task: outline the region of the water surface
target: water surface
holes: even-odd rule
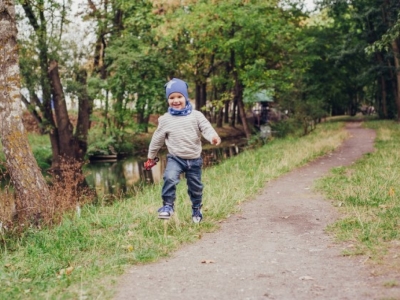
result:
[[[101,162],[103,161],[92,162],[85,167],[85,172],[87,173],[86,180],[91,187],[95,189],[98,195],[113,195],[118,196],[122,194],[126,194],[133,193],[143,185],[157,183],[161,181],[166,164],[166,155],[159,155],[160,161],[150,171],[146,171],[143,167],[145,160],[134,157],[130,157],[112,162]],[[243,147],[235,145],[227,147],[210,149],[202,152],[203,162],[203,169],[216,164],[223,160],[238,154],[242,151]]]

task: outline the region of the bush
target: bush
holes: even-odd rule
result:
[[[302,127],[300,123],[296,120],[292,118],[288,118],[288,119],[270,123],[272,131],[272,135],[278,137],[285,137],[289,135],[296,135],[301,131]]]

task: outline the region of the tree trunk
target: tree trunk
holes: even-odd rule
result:
[[[236,95],[235,95],[233,100],[232,103],[232,110],[231,114],[230,125],[231,127],[235,127],[236,121],[236,116],[237,102]]]
[[[206,92],[206,90],[207,84],[202,82],[196,82],[196,86],[195,90],[196,94],[195,97],[196,97],[195,101],[196,109],[200,111],[206,104],[207,97]]]
[[[388,117],[387,104],[387,98],[386,83],[385,79],[383,75],[380,76],[381,86],[381,98],[382,96],[381,103],[382,106],[381,113],[385,119],[386,118]],[[384,65],[383,59],[381,53],[377,53],[376,56],[379,63],[383,68]]]
[[[243,98],[243,85],[239,82],[237,74],[235,74],[235,98],[237,102],[239,113],[239,114],[243,128],[245,134],[247,139],[251,139],[251,132],[249,127],[248,124],[244,107]]]
[[[195,88],[195,106],[196,110],[200,110],[201,102],[201,84],[197,82],[196,81]]]
[[[40,221],[42,208],[51,201],[49,190],[35,159],[32,153],[21,118],[20,79],[19,68],[18,49],[16,40],[17,36],[17,32],[15,16],[15,10],[13,1],[1,1],[0,6],[0,64],[2,68],[0,75],[0,129],[1,139],[6,159],[6,165],[18,199],[25,216],[27,216],[35,223]]]
[[[53,99],[54,111],[56,117],[60,155],[70,158],[75,158],[73,131],[73,126],[69,119],[68,113],[63,90],[58,70],[58,62],[53,60],[50,64],[49,69],[49,77],[51,81]]]
[[[78,118],[75,135],[75,139],[77,143],[75,150],[75,156],[77,160],[82,161],[86,154],[88,145],[87,144],[88,133],[91,126],[90,116],[91,116],[93,109],[93,99],[90,98],[87,91],[87,74],[86,70],[82,69],[78,72],[77,80],[81,86],[81,90],[79,94],[79,105]]]
[[[225,101],[224,106],[224,114],[223,119],[224,117],[223,122],[226,124],[230,123],[229,122],[229,113],[230,101]]]
[[[397,109],[397,121],[400,122],[400,68],[399,57],[400,53],[399,52],[398,39],[397,39],[392,42],[392,47],[394,60],[395,64],[396,76],[396,85],[397,87],[395,97]]]
[[[222,128],[223,126],[223,119],[224,113],[222,109],[220,109],[217,114],[216,127],[218,128]]]

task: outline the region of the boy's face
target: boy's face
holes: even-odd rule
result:
[[[180,93],[174,92],[175,93],[171,93],[168,98],[168,103],[170,107],[176,110],[181,110],[185,108],[186,106],[186,100],[184,96]]]

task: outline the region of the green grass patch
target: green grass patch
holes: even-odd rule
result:
[[[390,241],[400,240],[400,190],[399,186],[400,162],[400,125],[391,121],[369,121],[364,125],[377,131],[377,136],[375,147],[376,151],[368,154],[354,164],[348,167],[340,167],[333,169],[329,175],[318,181],[317,188],[325,193],[327,197],[334,200],[343,214],[342,218],[330,226],[330,230],[342,241],[351,241],[357,245],[356,250],[353,254],[366,254],[377,260],[385,253]]]
[[[33,133],[29,133],[28,135],[29,145],[30,143],[35,158],[38,164],[38,165],[41,170],[46,170],[50,168],[51,167],[52,153],[51,145],[49,140],[49,136],[48,134],[42,135]]]
[[[2,234],[3,241],[0,252],[0,299],[106,299],[112,297],[108,287],[131,265],[155,261],[170,254],[184,244],[190,243],[199,239],[203,233],[217,230],[221,221],[240,209],[239,203],[255,197],[267,182],[336,148],[347,135],[341,123],[326,123],[320,125],[314,133],[302,138],[276,139],[260,148],[244,152],[213,167],[204,170],[203,179],[205,185],[204,206],[204,223],[192,224],[190,201],[187,195],[185,181],[179,184],[177,194],[176,213],[173,219],[167,222],[158,220],[156,212],[160,205],[161,185],[148,186],[134,198],[120,200],[109,206],[96,206],[90,205],[83,207],[80,216],[65,217],[62,223],[51,229],[31,229],[18,239],[4,240],[8,237]]]
[[[31,147],[34,156],[37,162],[39,167],[43,170],[47,170],[51,166],[52,152],[48,134],[42,135],[35,133],[28,133],[27,135],[29,143]],[[0,162],[5,162],[5,157],[2,145],[0,142]]]

